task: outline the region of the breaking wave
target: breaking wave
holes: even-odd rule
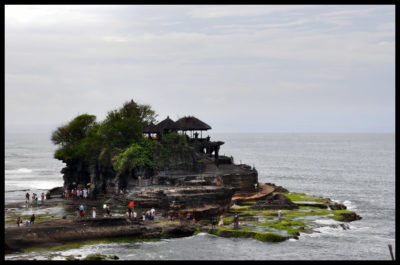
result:
[[[33,170],[32,169],[24,168],[20,168],[16,170],[5,170],[5,173],[8,174],[24,174],[33,172]]]

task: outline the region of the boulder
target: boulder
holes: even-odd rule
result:
[[[284,210],[282,209],[288,210],[300,208],[288,198],[285,196],[281,194],[274,194],[276,195],[271,195],[267,196],[264,200],[260,200],[256,202],[257,203],[251,206],[250,205],[250,209],[265,210],[280,210],[278,209]]]

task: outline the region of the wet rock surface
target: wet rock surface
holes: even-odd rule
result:
[[[138,220],[134,221],[125,218],[117,217],[109,217],[92,219],[90,218],[81,219],[57,220],[29,226],[25,227],[15,227],[5,229],[5,251],[17,251],[23,249],[35,247],[53,247],[62,244],[74,242],[81,242],[94,239],[128,237],[141,239],[171,237],[181,237],[193,235],[195,228],[188,226],[176,226],[172,225],[163,227],[149,224],[144,224]]]
[[[256,204],[250,207],[251,209],[264,210],[273,210],[286,209],[288,210],[295,209],[299,208],[299,206],[291,201],[290,199],[285,196],[281,194],[274,194],[276,195],[271,195],[266,197],[264,200],[260,200],[256,202]]]

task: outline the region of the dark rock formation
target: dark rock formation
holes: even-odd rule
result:
[[[327,209],[328,207],[328,205],[324,203],[312,202],[296,202],[296,205],[300,206],[317,207],[323,209]]]
[[[271,195],[266,197],[266,199],[257,201],[255,205],[250,206],[251,209],[264,210],[273,210],[286,209],[288,210],[295,209],[299,208],[297,204],[293,203],[290,199],[285,196],[281,194],[274,194],[276,195]]]
[[[334,202],[336,203],[331,203],[328,205],[331,210],[345,210],[348,208],[343,204],[338,203]]]
[[[275,191],[273,192],[282,193],[289,193],[289,191],[281,186],[276,186],[275,184],[271,183],[264,183],[270,186],[274,187]]]
[[[62,197],[64,189],[63,187],[56,187],[51,189],[46,193],[46,195],[47,199],[54,198],[58,198]]]
[[[110,238],[127,237],[140,239],[155,238],[183,237],[193,235],[195,228],[187,226],[169,226],[165,227],[141,225],[139,222],[130,221],[124,218],[114,218],[103,218],[75,220],[64,220],[62,219],[34,225],[27,227],[14,227],[5,229],[5,251],[17,251],[28,248],[37,247],[53,247],[62,244],[76,242],[83,242],[89,240],[95,240],[105,238]]]
[[[339,221],[346,222],[350,222],[363,219],[363,218],[354,212],[343,212],[345,213],[341,213],[337,219]]]
[[[64,181],[64,187],[70,190],[80,185],[86,186],[90,182],[90,198],[95,199],[99,196],[114,196],[106,202],[118,205],[123,205],[127,202],[117,196],[121,188],[125,193],[125,200],[134,200],[136,206],[149,207],[155,207],[163,209],[163,215],[171,215],[176,216],[190,211],[196,219],[208,218],[212,215],[219,215],[228,210],[233,196],[244,197],[257,194],[258,174],[256,170],[247,165],[234,165],[232,157],[218,155],[219,148],[224,143],[220,141],[213,142],[190,139],[188,145],[172,144],[168,145],[162,150],[154,151],[154,169],[149,168],[133,169],[129,172],[117,172],[113,169],[111,157],[103,157],[93,166],[88,166],[82,161],[69,161],[66,168],[62,170]]]
[[[136,205],[142,207],[149,207],[154,206],[163,209],[163,215],[179,216],[187,212],[191,212],[196,219],[200,219],[207,218],[212,215],[219,215],[228,210],[229,208],[233,192],[231,188],[226,187],[208,186],[202,186],[195,185],[191,186],[164,187],[156,186],[152,186],[141,189],[137,192],[129,194],[127,198],[134,200]]]

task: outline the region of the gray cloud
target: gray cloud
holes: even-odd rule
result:
[[[64,124],[80,113],[92,113],[102,120],[109,110],[115,109],[132,98],[141,103],[152,105],[162,119],[168,115],[175,118],[187,115],[194,115],[207,122],[218,131],[394,131],[394,7],[368,6],[270,6],[261,8],[249,6],[6,6],[5,33],[5,108],[6,128],[32,124]]]

